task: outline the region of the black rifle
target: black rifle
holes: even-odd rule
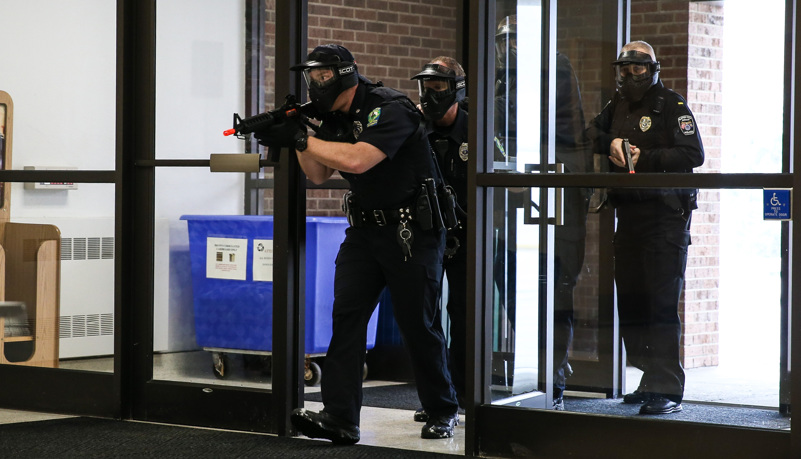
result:
[[[248,135],[257,132],[268,129],[275,124],[279,123],[287,119],[300,116],[302,122],[313,129],[317,127],[308,122],[308,118],[316,115],[316,111],[309,102],[302,104],[298,104],[295,96],[290,94],[286,96],[285,103],[280,107],[273,110],[248,117],[243,119],[236,112],[233,116],[233,128],[225,130],[223,134],[226,136],[234,135],[238,138],[246,140]],[[268,146],[268,153],[267,158],[271,161],[278,162],[280,149]]]

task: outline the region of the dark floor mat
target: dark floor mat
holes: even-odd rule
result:
[[[414,384],[393,384],[391,385],[372,387],[365,387],[363,390],[363,406],[399,409],[411,410],[415,410],[420,407],[418,395]],[[322,400],[320,392],[305,394],[305,400],[321,402]]]
[[[764,409],[749,407],[740,407],[684,402],[682,412],[657,417],[663,419],[771,429],[790,429],[790,418],[782,415],[775,409]],[[363,406],[413,410],[420,406],[414,384],[401,384],[363,388]],[[621,399],[609,399],[565,397],[565,406],[567,411],[623,416],[634,416],[653,419],[657,416],[639,415],[639,405],[623,404]],[[321,401],[320,392],[306,395],[305,399],[311,401]]]
[[[453,458],[449,455],[361,445],[349,446],[337,446],[325,441],[280,437],[269,435],[195,428],[167,425],[82,417],[0,425],[0,457],[29,458],[107,458],[111,457],[162,458],[265,458],[269,457],[298,458]]]
[[[623,416],[633,416],[648,418],[727,425],[771,429],[790,429],[790,418],[783,416],[776,410],[764,409],[749,407],[739,407],[683,402],[683,410],[680,412],[656,416],[639,414],[640,404],[624,404],[621,399],[601,399],[565,397],[565,405],[566,411],[582,412]]]

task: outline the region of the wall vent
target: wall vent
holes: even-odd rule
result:
[[[77,238],[62,237],[61,244],[61,254],[60,258],[62,261],[87,260],[114,259],[114,237],[75,237]]]
[[[59,339],[92,337],[99,336],[113,336],[114,332],[114,313],[105,313],[103,314],[94,314],[63,316],[60,317],[60,322]]]

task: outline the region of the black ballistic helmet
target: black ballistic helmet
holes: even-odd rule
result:
[[[295,71],[302,71],[309,90],[309,94],[312,104],[322,113],[330,111],[336,98],[345,90],[358,84],[358,69],[352,54],[344,47],[334,44],[327,44],[316,47],[308,56],[306,61],[289,69]],[[325,79],[313,78],[312,71],[327,69],[331,70],[330,77]]]
[[[517,52],[516,38],[517,26],[516,15],[509,15],[502,19],[496,30],[495,39],[495,48],[496,66],[500,68],[516,68]]]
[[[657,83],[660,69],[660,63],[652,58],[650,54],[634,50],[630,50],[621,53],[616,60],[611,63],[614,68],[616,84],[624,98],[634,101],[640,100],[648,89]],[[630,65],[638,65],[646,67],[647,71],[639,75],[631,74],[624,74],[623,68]]]

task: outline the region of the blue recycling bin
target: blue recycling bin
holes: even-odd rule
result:
[[[272,348],[272,300],[273,296],[272,261],[273,216],[236,216],[186,215],[181,217],[188,224],[196,338],[199,347],[235,352],[237,350],[270,352]],[[306,217],[306,277],[305,354],[325,354],[332,335],[332,314],[335,259],[349,223],[344,217]],[[377,308],[368,325],[367,350],[375,346],[378,317]]]

